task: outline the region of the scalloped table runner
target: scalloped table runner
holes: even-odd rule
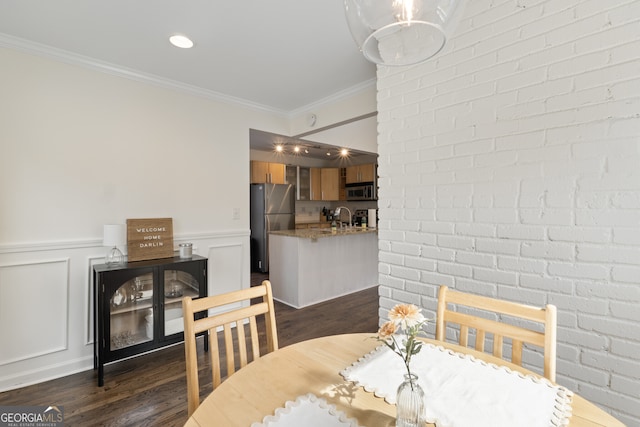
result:
[[[440,427],[510,427],[517,426],[540,427],[551,427],[567,425],[570,417],[572,392],[561,386],[555,385],[546,379],[513,371],[506,367],[490,364],[470,356],[430,344],[424,344],[421,351],[412,357],[412,372],[417,375],[426,397],[426,420]],[[382,345],[339,373],[347,380],[353,382],[391,404],[395,404],[396,391],[406,372],[402,359],[386,346]]]
[[[283,408],[276,409],[274,415],[270,415],[265,417],[262,423],[253,423],[250,427],[359,427],[357,421],[349,418],[343,413],[337,410],[334,405],[330,405],[323,399],[317,397],[311,393],[299,397],[294,401],[288,401]]]

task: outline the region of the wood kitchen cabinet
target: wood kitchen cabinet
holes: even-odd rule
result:
[[[346,184],[360,183],[365,182],[375,182],[375,164],[364,164],[360,165],[350,166],[346,168]]]
[[[207,296],[207,258],[195,255],[188,259],[176,257],[171,258],[131,262],[115,266],[103,264],[94,266],[94,369],[98,369],[98,386],[104,386],[104,364],[140,354],[183,341],[183,328],[182,297],[189,296],[196,298]],[[205,348],[209,346],[205,336]],[[197,316],[204,317],[204,313]]]
[[[251,183],[255,183],[257,184],[262,183],[285,184],[286,168],[286,164],[258,161],[250,161],[251,169]]]
[[[340,198],[340,168],[311,168],[311,200],[336,201]]]

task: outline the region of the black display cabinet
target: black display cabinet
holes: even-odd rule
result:
[[[94,369],[98,369],[98,385],[103,386],[105,364],[180,342],[184,339],[183,331],[182,298],[187,295],[196,298],[207,296],[207,258],[195,255],[186,260],[178,257],[125,263],[117,266],[103,264],[94,266]]]

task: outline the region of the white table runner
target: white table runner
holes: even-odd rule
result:
[[[319,398],[312,394],[307,394],[299,397],[294,401],[288,401],[283,408],[279,408],[275,410],[275,415],[266,416],[262,423],[253,423],[250,427],[359,427],[357,421],[349,418],[343,413],[337,410],[334,406],[329,404],[323,399]]]
[[[419,383],[425,392],[427,421],[442,427],[510,427],[517,426],[540,427],[553,427],[567,425],[571,414],[571,402],[572,392],[545,379],[519,373],[502,366],[487,363],[476,358],[426,343],[417,355],[413,356],[411,369],[419,378]],[[355,383],[391,404],[395,404],[397,388],[406,372],[402,359],[385,346],[380,346],[340,373],[347,380]]]

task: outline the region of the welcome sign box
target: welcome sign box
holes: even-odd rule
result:
[[[173,238],[173,229],[172,218],[149,218],[145,219],[127,219],[127,232],[128,262],[174,257]]]

